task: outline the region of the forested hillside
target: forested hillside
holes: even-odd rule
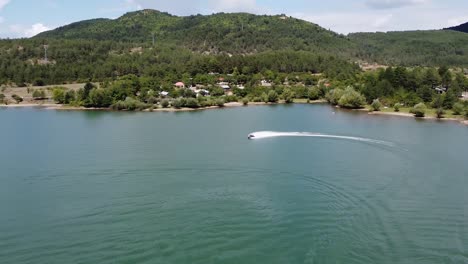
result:
[[[153,10],[143,10],[135,12],[128,13],[115,20],[105,19],[98,19],[79,22],[40,34],[34,38],[46,41],[53,39],[61,39],[76,40],[80,39],[93,40],[105,40],[129,43],[151,43],[154,37],[156,45],[176,45],[193,51],[211,54],[227,53],[232,54],[249,54],[266,51],[279,50],[309,51],[322,54],[332,54],[348,59],[369,61],[387,65],[428,66],[448,65],[468,67],[468,35],[457,31],[466,31],[466,24],[447,30],[415,31],[380,33],[358,33],[347,36],[340,35],[309,22],[283,15],[271,16],[261,16],[244,13],[227,14],[223,13],[205,16],[199,15],[180,17]]]
[[[120,76],[131,74],[156,78],[160,81],[166,83],[172,83],[181,78],[183,74],[195,75],[213,72],[226,74],[231,73],[236,69],[242,74],[249,75],[270,71],[285,73],[301,72],[324,73],[331,77],[343,79],[351,77],[360,69],[349,61],[334,56],[317,54],[306,51],[290,51],[292,50],[262,52],[248,55],[228,55],[224,54],[210,55],[205,55],[172,45],[142,46],[135,49],[134,44],[109,41],[77,40],[48,40],[48,61],[44,61],[44,52],[41,40],[36,39],[30,40],[12,40],[0,42],[0,84],[14,84],[21,86],[28,84],[57,84],[76,81],[81,82],[91,80],[95,81],[112,80]]]
[[[286,16],[260,16],[244,13],[234,13],[228,14],[222,13],[206,16],[199,15],[183,17],[179,17],[153,10],[145,10],[128,13],[115,20],[101,19],[79,22],[40,34],[35,38],[46,39],[70,39],[109,40],[124,42],[143,43],[152,42],[153,35],[157,43],[168,44],[176,44],[195,51],[215,53],[225,52],[235,54],[244,54],[283,49],[323,52],[331,52],[343,55],[349,54],[354,46],[346,37],[324,29],[317,25],[312,23]]]
[[[355,65],[356,61],[376,62],[387,65],[404,66],[468,66],[468,34],[454,31],[426,31],[375,33],[360,33],[344,36],[322,28],[315,24],[283,15],[271,16],[259,16],[245,13],[202,15],[179,17],[153,10],[144,10],[128,13],[117,19],[97,19],[78,22],[42,33],[30,39],[0,40],[0,83],[21,86],[29,84],[58,84],[66,82],[73,82],[113,80],[127,74],[156,78],[161,82],[170,83],[187,75],[205,74],[212,72],[227,74],[237,71],[243,75],[263,74],[267,71],[289,74],[295,72],[322,73],[327,77],[345,81],[356,74],[360,69]],[[45,61],[44,44],[48,49],[48,57]]]
[[[414,66],[418,65],[435,66],[447,65],[456,66],[468,66],[468,35],[460,32],[440,30],[435,30],[431,31],[412,31],[379,33],[360,33],[350,34],[349,38],[358,45],[357,57],[365,60],[378,62],[382,64],[391,65],[397,65]]]

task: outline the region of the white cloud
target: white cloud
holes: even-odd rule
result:
[[[37,23],[33,25],[30,28],[25,31],[25,35],[31,37],[29,36],[34,36],[42,32],[52,29],[46,26],[41,23]]]
[[[379,29],[389,24],[389,23],[393,17],[393,14],[388,14],[383,16],[382,16],[375,19],[372,24],[372,27],[376,29]]]
[[[122,8],[128,11],[130,10],[153,9],[177,15],[191,15],[199,13],[205,14],[217,12],[245,12],[258,13],[265,12],[265,9],[258,6],[256,0],[194,0],[190,1],[184,0],[158,1],[152,0],[122,0]]]
[[[11,1],[9,0],[0,0],[0,10],[2,10],[4,6],[5,6]]]
[[[450,18],[447,23],[448,28],[449,27],[453,26],[457,26],[468,22],[468,16],[462,16],[458,17]]]
[[[205,10],[201,10],[202,2],[201,0],[194,0],[190,1],[184,0],[157,1],[153,0],[124,0],[122,8],[126,9],[126,11],[134,10],[149,9],[155,9],[160,11],[167,12],[178,15],[187,15],[197,13]]]
[[[21,37],[31,37],[36,35],[40,33],[51,29],[52,28],[48,27],[41,23],[37,23],[30,26],[31,27],[26,27],[22,25],[11,25],[10,28],[10,32],[14,33],[16,36]]]
[[[334,31],[339,33],[346,34],[353,32],[366,31],[384,31],[388,29],[390,22],[392,22],[394,17],[393,14],[360,13],[328,13],[316,15],[307,15],[299,13],[295,13],[297,14],[292,14],[292,16],[300,18],[304,20],[312,22],[317,24],[327,29],[330,29]]]
[[[372,8],[375,9],[383,9],[400,8],[402,7],[416,5],[429,3],[429,0],[368,0],[365,2],[367,6]]]
[[[434,1],[426,1],[428,4],[407,7],[398,9],[375,9],[371,10],[364,8],[358,10],[354,9],[333,12],[319,12],[312,10],[308,13],[293,13],[290,15],[318,24],[326,29],[330,29],[336,32],[346,34],[354,32],[363,32],[417,30],[425,30],[440,29],[468,22],[468,17],[462,8],[453,8],[438,4]]]
[[[216,12],[254,12],[259,11],[257,5],[256,0],[209,0],[209,4],[213,9]]]
[[[0,17],[0,24],[4,22],[4,18],[2,17]]]
[[[138,0],[125,0],[125,5],[130,8],[139,10],[143,9],[143,6],[136,1]]]

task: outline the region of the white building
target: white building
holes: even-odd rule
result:
[[[261,86],[266,87],[271,87],[272,86],[271,82],[265,80],[261,80]]]

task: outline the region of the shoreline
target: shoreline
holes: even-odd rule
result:
[[[372,112],[368,112],[368,115],[380,115],[384,116],[385,115],[389,116],[410,117],[415,119],[428,120],[448,121],[454,121],[459,122],[463,124],[468,125],[468,120],[466,120],[462,118],[439,118],[431,116],[419,117],[415,117],[414,114],[409,113],[395,112],[385,112],[376,111]]]
[[[240,107],[275,105],[283,105],[287,103],[283,102],[274,103],[254,102],[249,102],[248,106],[239,102],[226,103],[223,107],[214,106],[195,108],[182,108],[178,109],[174,108],[164,108],[146,109],[139,112],[164,112],[168,113],[173,112],[188,112],[209,110],[218,109]],[[89,108],[47,103],[43,104],[38,104],[27,103],[23,104],[18,104],[0,105],[0,109],[3,108],[38,108],[47,110],[70,111],[106,111],[113,112],[111,111],[120,112],[109,108]],[[410,113],[400,112],[393,112],[371,111],[365,109],[351,109],[353,110],[343,109],[344,110],[366,113],[369,115],[382,116],[396,116],[424,120],[455,121],[468,126],[468,121],[463,118],[439,118],[431,116],[417,117]],[[327,104],[326,100],[315,100],[317,101],[306,102],[301,101],[292,103],[290,104]]]

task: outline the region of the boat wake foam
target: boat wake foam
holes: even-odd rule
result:
[[[378,144],[393,147],[394,145],[393,143],[385,141],[371,139],[367,138],[348,136],[333,135],[317,133],[305,132],[286,132],[264,131],[260,131],[258,132],[254,132],[248,135],[248,139],[255,140],[268,138],[281,137],[312,137],[323,138],[336,139],[347,140]]]

